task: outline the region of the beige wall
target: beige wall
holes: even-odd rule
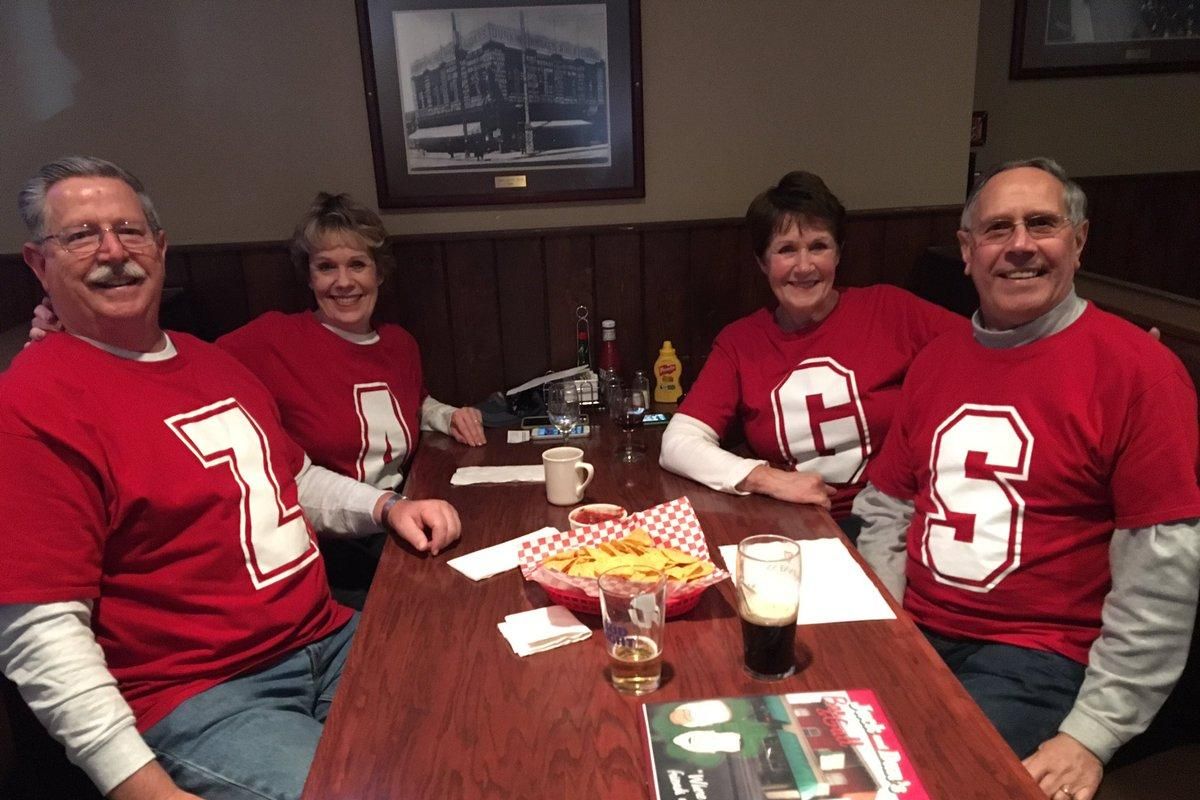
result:
[[[353,0],[161,0],[79,3],[62,0],[0,0],[0,61],[8,74],[0,87],[0,195],[12,199],[22,181],[41,163],[65,153],[88,152],[118,161],[143,177],[157,201],[173,242],[189,243],[284,239],[316,189],[344,190],[374,202],[375,194]],[[388,226],[395,234],[602,224],[741,215],[750,197],[790,167],[819,171],[852,209],[960,203],[965,172],[967,121],[972,102],[978,5],[976,0],[883,2],[879,0],[642,0],[646,198],[632,201],[388,214]],[[0,252],[16,251],[25,234],[11,210],[0,213]]]
[[[983,169],[1007,160],[1038,155],[1054,156],[1072,174],[1084,176],[1200,170],[1200,73],[1113,76],[1010,81],[1008,75],[1013,17],[1013,0],[984,0],[979,23],[978,66],[975,89],[975,109],[989,112],[988,145],[979,149],[978,166]]]

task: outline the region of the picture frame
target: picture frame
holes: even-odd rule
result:
[[[1113,0],[1103,3],[1073,3],[1069,0],[1015,0],[1010,72],[1011,79],[1028,79],[1149,73],[1200,71],[1200,5],[1188,9],[1181,4],[1161,3],[1141,3],[1134,0]]]
[[[644,197],[639,0],[356,0],[363,70],[379,207],[385,209],[579,201]]]

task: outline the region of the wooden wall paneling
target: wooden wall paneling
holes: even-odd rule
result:
[[[930,220],[930,246],[958,246],[957,232],[960,226],[961,210],[946,210],[933,215]]]
[[[632,230],[613,233],[599,233],[594,238],[594,273],[597,319],[613,319],[617,325],[617,341],[623,372],[627,377],[640,368],[649,374],[652,363],[647,361],[643,345],[645,334],[644,310],[642,305],[643,275],[640,235]]]
[[[269,245],[245,250],[242,255],[242,265],[246,288],[248,312],[253,319],[269,309],[292,313],[310,308],[311,292],[296,274],[286,247],[279,245]]]
[[[1166,233],[1166,248],[1160,268],[1162,270],[1164,289],[1184,296],[1200,299],[1200,179],[1188,179],[1183,176],[1173,176],[1170,195],[1172,208],[1177,212]]]
[[[865,286],[878,281],[877,274],[884,259],[885,249],[885,232],[886,222],[883,218],[851,217],[846,220],[846,232],[844,245],[838,267],[836,283],[840,285],[857,287]]]
[[[447,283],[441,243],[423,241],[402,243],[392,247],[397,269],[383,282],[377,315],[381,321],[398,323],[415,337],[421,351],[423,372],[427,388],[432,396],[444,402],[453,402],[459,397],[455,372],[455,358],[456,346],[450,321]]]
[[[551,368],[557,371],[576,365],[577,342],[576,309],[579,305],[587,306],[590,314],[593,359],[599,339],[599,318],[596,313],[592,242],[591,235],[547,235],[543,241],[545,264],[548,334]]]
[[[923,214],[905,216],[887,219],[884,224],[884,258],[876,265],[877,269],[870,283],[887,283],[903,286],[917,261],[933,242],[933,227],[929,217]]]
[[[692,310],[689,306],[687,285],[693,279],[689,267],[689,232],[685,229],[647,230],[643,236],[643,303],[645,324],[642,361],[652,365],[664,340],[671,340],[683,367],[683,387],[689,388],[696,375],[697,354],[686,349],[691,341],[689,322]]]
[[[1081,260],[1083,269],[1127,281],[1155,286],[1148,277],[1144,281],[1140,275],[1133,240],[1137,223],[1130,212],[1134,201],[1130,194],[1140,195],[1135,184],[1125,177],[1080,180],[1089,201],[1088,215],[1090,222],[1088,240]]]
[[[744,314],[739,304],[739,293],[733,290],[739,285],[742,270],[740,226],[723,225],[692,228],[689,235],[689,260],[688,279],[685,283],[690,314],[688,340],[677,345],[693,355],[692,380],[696,376],[711,350],[713,340],[723,327]]]
[[[764,274],[754,253],[749,232],[743,225],[738,227],[737,279],[736,289],[737,297],[737,312],[735,319],[745,316],[761,307],[774,304],[774,298]]]
[[[504,369],[494,242],[487,238],[445,243],[445,267],[452,334],[455,342],[454,368],[456,391],[450,402],[461,405],[480,401],[495,391],[507,388]]]
[[[1177,201],[1168,182],[1163,179],[1134,185],[1127,184],[1123,193],[1122,212],[1129,221],[1128,238],[1123,249],[1135,276],[1134,281],[1174,292],[1172,278],[1168,273],[1166,258],[1170,235],[1176,221],[1163,212],[1164,207],[1172,205]]]
[[[191,281],[186,289],[198,318],[197,334],[210,341],[244,324],[250,319],[241,258],[238,249],[197,249],[187,253],[187,266]]]
[[[193,289],[189,254],[186,250],[168,247],[165,261],[164,294],[159,314],[160,325],[165,329],[185,332],[205,339],[204,321],[197,305],[195,293]]]
[[[5,330],[20,325],[27,326],[32,316],[34,308],[43,296],[43,290],[39,282],[20,254],[0,256],[0,285],[3,289],[0,293],[0,330]]]
[[[1106,255],[1112,252],[1114,243],[1117,239],[1117,232],[1111,220],[1107,218],[1111,204],[1107,199],[1103,184],[1094,184],[1086,178],[1078,180],[1088,199],[1089,234],[1081,260],[1083,270],[1111,277],[1119,277],[1108,262]]]
[[[495,244],[497,285],[501,337],[505,372],[503,388],[507,389],[546,372],[549,368],[550,356],[548,336],[546,274],[540,237],[529,237],[497,240]]]

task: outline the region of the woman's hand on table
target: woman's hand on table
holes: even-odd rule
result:
[[[1059,800],[1092,800],[1103,776],[1103,768],[1098,758],[1078,741],[1069,735],[1061,732],[1040,745],[1035,753],[1023,760],[1023,764],[1048,798]]]
[[[753,469],[737,487],[740,490],[769,496],[788,502],[810,504],[829,510],[831,506],[831,498],[837,491],[826,484],[819,473],[784,470],[764,465],[759,465]]]
[[[459,538],[461,534],[461,524],[457,511],[446,501],[429,499],[425,500],[403,500],[394,504],[389,510],[384,525],[419,551],[436,555]]]
[[[454,411],[450,418],[450,435],[458,442],[472,446],[481,446],[487,443],[482,422],[482,414],[478,409],[471,407],[461,407]]]

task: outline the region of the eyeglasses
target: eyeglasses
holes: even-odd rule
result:
[[[984,244],[1004,244],[1011,240],[1018,226],[1023,226],[1030,237],[1036,239],[1051,238],[1071,222],[1067,219],[1057,215],[1044,214],[1027,217],[1023,220],[999,219],[991,220],[978,227],[971,229],[971,233]]]
[[[34,241],[39,244],[52,240],[69,252],[82,256],[91,255],[98,251],[105,232],[112,232],[124,248],[133,252],[148,248],[154,244],[154,233],[147,226],[137,223],[119,222],[108,226],[86,225],[64,229],[58,233],[45,236]]]

